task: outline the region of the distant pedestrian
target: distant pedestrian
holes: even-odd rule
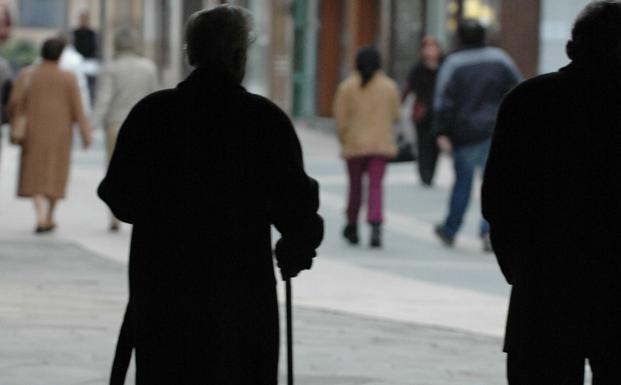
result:
[[[95,126],[104,128],[106,136],[106,148],[109,162],[114,148],[119,129],[132,107],[141,99],[157,89],[157,70],[155,64],[150,60],[138,55],[138,36],[132,29],[124,28],[117,31],[115,38],[116,59],[104,67],[98,81],[98,92],[92,120]],[[111,214],[110,231],[119,231],[120,221]]]
[[[394,141],[393,124],[400,117],[400,98],[398,88],[395,82],[381,71],[381,58],[376,48],[368,46],[360,49],[356,56],[356,71],[341,83],[335,96],[334,111],[337,127],[337,132],[341,145],[342,155],[346,162],[349,179],[349,189],[347,209],[347,223],[343,231],[344,237],[352,244],[358,244],[359,240],[357,223],[362,200],[362,177],[368,173],[369,184],[367,221],[371,226],[370,247],[381,247],[381,226],[383,222],[383,178],[387,160],[396,155],[397,149]]]
[[[300,144],[291,122],[285,113],[265,98],[249,93],[240,85],[244,77],[247,50],[250,43],[251,16],[247,11],[237,6],[222,5],[192,14],[187,24],[185,37],[189,64],[197,68],[175,88],[156,92],[139,101],[122,124],[107,174],[99,188],[99,194],[120,220],[133,224],[129,277],[130,297],[117,348],[111,384],[122,384],[133,346],[136,352],[136,384],[141,385],[165,384],[276,385],[278,380],[279,322],[270,228],[273,223],[282,236],[276,243],[275,254],[282,277],[289,278],[310,267],[323,235],[323,221],[317,213],[319,202],[318,183],[305,174]]]
[[[424,186],[432,186],[439,152],[435,136],[432,132],[433,110],[433,95],[438,72],[443,56],[441,47],[437,39],[431,36],[427,36],[422,40],[421,59],[411,68],[408,78],[407,86],[403,94],[403,100],[410,92],[416,96],[412,111],[412,118],[416,131],[418,156],[417,160],[420,179]]]
[[[8,103],[8,100],[12,86],[12,72],[9,62],[0,56],[0,125],[1,125],[9,121],[8,120],[6,114],[6,107]],[[0,126],[0,150],[1,149],[2,130]]]
[[[79,15],[78,27],[73,32],[73,43],[76,49],[87,62],[96,61],[98,57],[98,37],[96,32],[92,28],[90,24],[90,14],[88,10],[82,10]],[[92,103],[94,99],[96,77],[91,74],[87,74],[88,87],[90,96],[89,100]]]
[[[55,228],[54,211],[57,201],[65,197],[65,191],[69,175],[70,154],[73,134],[72,127],[76,121],[79,125],[84,148],[89,148],[91,141],[91,128],[84,114],[76,78],[72,73],[59,69],[58,62],[64,47],[64,40],[57,38],[45,40],[41,50],[42,63],[24,69],[18,74],[9,102],[8,111],[13,130],[21,122],[25,122],[25,134],[21,140],[22,151],[21,155],[18,196],[34,198],[37,220],[36,233],[49,232]]]
[[[523,83],[508,94],[500,109],[482,191],[483,215],[490,221],[492,242],[501,269],[512,288],[504,349],[508,353],[507,372],[509,385],[552,384],[584,384],[585,359],[589,360],[594,385],[621,384],[621,228],[618,223],[621,216],[621,135],[619,113],[621,98],[621,1],[597,1],[589,4],[576,20],[566,49],[572,63],[556,72],[536,77]]]
[[[0,126],[8,121],[6,114],[6,107],[8,103],[8,100],[12,86],[13,71],[8,61],[4,57],[0,57]],[[0,44],[3,44],[10,36],[12,29],[12,20],[10,10],[6,4],[0,4]],[[1,152],[2,134],[2,130],[0,127],[0,150]]]
[[[0,3],[0,43],[6,42],[10,37],[12,32],[13,26],[13,19],[9,4],[4,3]]]
[[[434,129],[440,149],[452,153],[455,173],[455,180],[451,194],[448,214],[444,222],[435,228],[436,234],[446,246],[452,246],[456,235],[461,227],[465,213],[469,203],[476,170],[485,168],[498,107],[504,95],[521,80],[521,75],[510,57],[503,51],[497,48],[485,47],[485,29],[478,21],[466,19],[459,23],[457,35],[461,46],[459,50],[446,58],[440,70],[434,95]],[[482,218],[479,231],[484,251],[492,251],[489,239],[489,224]]]
[[[79,15],[79,23],[77,28],[73,32],[74,44],[78,52],[85,58],[95,58],[97,55],[97,35],[90,25],[90,13],[86,10],[82,10]]]
[[[87,116],[91,113],[91,102],[88,79],[84,70],[85,58],[78,52],[73,44],[72,35],[67,33],[62,33],[59,37],[65,40],[65,47],[59,61],[59,67],[64,70],[70,71],[75,75],[78,82],[82,104],[84,111]]]

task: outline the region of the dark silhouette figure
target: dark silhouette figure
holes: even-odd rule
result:
[[[504,349],[508,354],[508,384],[583,384],[585,359],[589,360],[594,376],[593,384],[621,384],[621,236],[619,222],[621,215],[621,132],[620,127],[621,83],[621,2],[593,2],[577,18],[567,50],[572,63],[557,72],[536,77],[521,84],[506,96],[500,110],[483,185],[483,215],[491,224],[491,240],[502,271],[512,288]]]
[[[76,50],[86,59],[96,58],[97,54],[97,34],[90,26],[90,15],[88,11],[82,11],[79,16],[79,26],[73,32],[73,39]]]
[[[72,37],[73,45],[78,53],[87,61],[92,61],[97,59],[99,55],[98,48],[98,37],[96,32],[90,27],[90,14],[86,9],[79,14],[79,24],[77,28],[73,30]],[[97,79],[95,75],[91,74],[86,74],[86,79],[88,84],[89,100],[91,104],[94,100],[95,96],[96,83]]]
[[[197,69],[176,88],[153,93],[138,103],[122,125],[107,174],[99,188],[99,194],[120,220],[134,224],[129,267],[130,298],[117,349],[111,383],[121,383],[132,347],[136,350],[137,384],[276,384],[279,340],[278,315],[270,233],[270,225],[274,224],[281,234],[275,252],[282,275],[289,278],[310,267],[323,235],[323,222],[318,213],[318,184],[305,174],[299,141],[288,117],[276,106],[262,97],[248,93],[239,85],[243,77],[251,22],[249,14],[243,8],[225,5],[195,13],[187,23],[186,36],[188,60]]]
[[[498,108],[504,95],[521,80],[521,75],[510,57],[499,48],[485,46],[486,30],[477,20],[465,19],[459,23],[457,34],[460,49],[448,56],[440,68],[434,93],[434,135],[437,135],[438,147],[452,155],[455,173],[455,181],[452,189],[447,216],[444,221],[435,227],[435,233],[445,246],[452,246],[461,227],[470,199],[476,170],[484,170],[488,154]],[[488,222],[481,220],[479,234],[483,242],[483,250],[490,251]]]
[[[432,131],[433,113],[433,94],[439,68],[443,58],[443,53],[439,42],[435,37],[427,36],[422,39],[421,59],[412,67],[408,76],[407,86],[403,94],[403,100],[411,92],[415,94],[415,100],[412,112],[412,120],[415,126],[417,141],[417,160],[419,175],[423,186],[432,186],[439,152],[435,136]]]

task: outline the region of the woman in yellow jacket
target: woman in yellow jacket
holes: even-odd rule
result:
[[[387,160],[397,154],[392,125],[400,117],[400,97],[398,88],[394,81],[381,71],[381,61],[379,53],[374,47],[363,47],[358,52],[356,58],[356,71],[341,83],[337,91],[334,104],[334,113],[336,120],[338,136],[341,144],[342,155],[346,162],[349,178],[349,193],[347,211],[347,223],[342,235],[352,244],[357,244],[359,240],[357,224],[359,210],[361,205],[363,174],[367,173],[369,182],[367,222],[372,226],[370,247],[381,247],[381,225],[383,221],[382,206],[382,182]]]

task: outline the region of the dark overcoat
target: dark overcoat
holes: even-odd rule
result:
[[[270,226],[275,225],[290,248],[304,255],[313,254],[322,237],[323,225],[318,213],[318,184],[304,172],[300,144],[290,120],[279,108],[264,98],[249,93],[223,76],[196,69],[178,88],[152,93],[135,106],[122,126],[108,172],[99,189],[99,194],[119,219],[133,224],[129,269],[130,296],[127,327],[136,351],[137,384],[245,384],[276,385],[279,339],[278,314]]]
[[[546,349],[589,355],[621,352],[621,160],[621,86],[619,70],[602,62],[591,65],[575,62],[557,72],[536,77],[521,84],[507,95],[500,109],[484,180],[482,195],[483,215],[491,223],[491,239],[502,271],[512,287],[504,350],[511,352]]]

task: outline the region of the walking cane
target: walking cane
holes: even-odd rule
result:
[[[293,350],[293,336],[292,313],[292,299],[291,278],[287,278],[285,282],[286,290],[286,319],[287,341],[287,385],[294,385]]]

